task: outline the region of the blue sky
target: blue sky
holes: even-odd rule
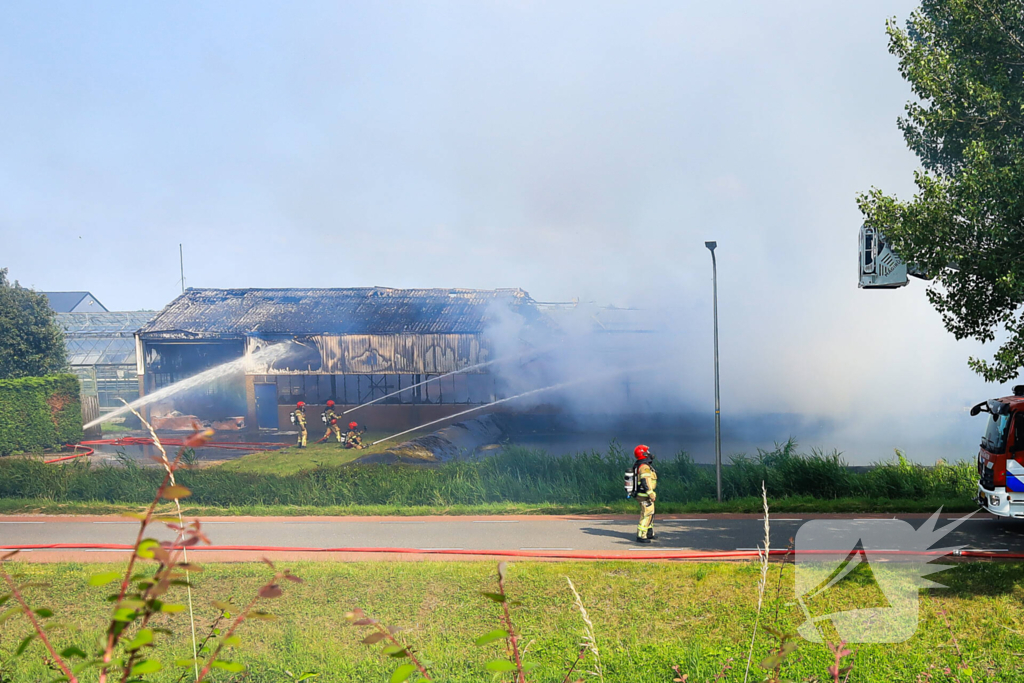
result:
[[[178,244],[183,242],[189,286],[364,286],[523,287],[539,300],[585,300],[656,307],[671,319],[692,363],[684,369],[686,390],[703,396],[710,384],[710,262],[703,240],[718,239],[724,392],[737,408],[762,406],[839,415],[904,409],[909,396],[923,396],[946,424],[962,419],[962,406],[1000,392],[970,374],[965,358],[980,349],[946,335],[919,282],[897,292],[863,292],[856,289],[857,192],[875,186],[909,197],[915,163],[895,125],[910,94],[886,48],[885,18],[907,18],[912,2],[585,2],[192,3],[5,3],[0,9],[0,265],[23,284],[44,290],[90,290],[111,309],[160,308],[178,293]]]

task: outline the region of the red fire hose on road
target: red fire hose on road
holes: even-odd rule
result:
[[[537,559],[614,560],[724,560],[755,559],[759,557],[758,551],[731,551],[643,552],[628,554],[618,554],[595,552],[562,552],[518,550],[477,550],[455,549],[378,548],[258,546],[242,545],[206,546],[190,546],[188,551],[337,553],[447,555],[532,558]],[[131,552],[135,546],[127,544],[55,543],[50,544],[0,545],[0,550],[102,550]],[[937,559],[944,557],[983,559],[1024,560],[1024,553],[1012,553],[962,550],[949,554],[942,554],[931,551],[884,551],[877,554],[913,556],[930,555]],[[843,555],[847,553],[831,550],[770,550],[769,556],[783,559],[797,555]],[[180,549],[176,546],[166,545],[167,550]]]

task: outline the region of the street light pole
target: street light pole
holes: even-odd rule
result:
[[[714,361],[715,383],[715,434],[716,468],[717,501],[722,503],[722,469],[721,446],[720,413],[719,364],[718,339],[717,290],[717,267],[715,255],[716,241],[706,241],[705,245],[711,252],[713,268],[713,300],[714,322]]]

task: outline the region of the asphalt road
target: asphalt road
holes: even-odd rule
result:
[[[677,551],[740,551],[756,549],[763,539],[763,519],[750,515],[667,516],[656,520],[657,540],[647,546],[634,543],[636,517],[535,516],[497,517],[423,517],[409,518],[382,517],[204,518],[202,527],[215,546],[258,546],[264,554],[283,547],[301,555],[301,549],[346,548],[406,549],[428,551],[451,550],[486,551],[595,552],[628,555]],[[138,530],[138,521],[113,517],[10,516],[0,519],[0,547],[51,544],[133,544]],[[978,514],[941,539],[941,546],[963,545],[968,549],[1000,553],[1024,553],[1024,523],[1009,523]],[[805,521],[816,518],[830,520],[838,526],[852,519],[868,520],[889,519],[893,516],[781,515],[771,518],[771,547],[785,549]],[[114,551],[95,548],[81,549],[37,549],[21,556],[25,560],[48,561],[58,560],[103,561],[102,553]],[[256,552],[209,551],[210,559],[248,559]],[[173,533],[157,523],[148,534],[162,540],[173,540]],[[916,528],[924,522],[926,515],[896,515]],[[938,527],[959,516],[944,515]],[[337,559],[353,559],[342,553]]]

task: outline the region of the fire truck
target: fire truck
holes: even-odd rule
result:
[[[984,509],[998,516],[1024,519],[1024,384],[1013,387],[1013,396],[988,400],[973,406],[969,412],[974,417],[984,412],[988,417],[978,456],[977,465],[979,478],[977,500]],[[908,285],[908,275],[930,280],[928,275],[907,264],[894,252],[882,233],[869,226],[861,226],[859,240],[858,287],[865,289],[894,289]]]
[[[979,478],[977,500],[982,507],[993,514],[1004,517],[1024,518],[1024,442],[1024,384],[1013,387],[1013,396],[989,400],[978,404],[971,408],[971,416],[987,413],[986,428],[981,441],[977,464]]]

